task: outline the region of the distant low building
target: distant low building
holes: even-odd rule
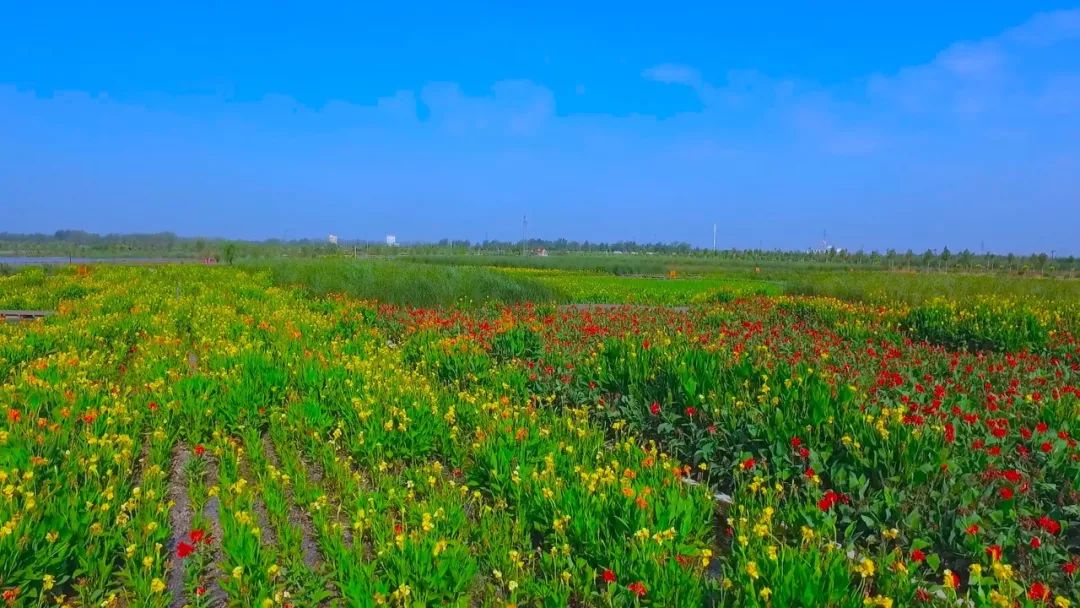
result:
[[[396,236],[392,234],[386,234],[386,245],[390,247],[396,247],[397,245]]]
[[[329,234],[328,236],[328,240],[329,244],[336,245],[338,244],[338,236],[333,234]]]

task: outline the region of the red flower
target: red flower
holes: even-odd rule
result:
[[[740,464],[740,468],[744,470],[748,470],[753,468],[755,466],[756,462],[754,458],[750,457],[745,460]]]
[[[995,562],[1000,561],[1003,553],[1002,548],[998,545],[992,545],[987,547],[985,551],[990,558]]]
[[[944,428],[945,428],[945,438],[946,442],[952,444],[955,440],[956,435],[955,432],[955,426],[951,423],[947,423]]]
[[[1040,447],[1041,451],[1045,453],[1048,453],[1052,451],[1053,447],[1051,443],[1049,442],[1043,442]]]
[[[1038,549],[1041,545],[1041,540],[1037,537],[1032,537],[1030,541],[1030,546],[1034,549]]]
[[[1049,597],[1050,593],[1049,589],[1043,584],[1039,582],[1034,582],[1030,587],[1028,591],[1028,599],[1044,601]]]
[[[916,549],[911,552],[911,560],[915,562],[922,562],[926,559],[926,554],[922,551],[918,549]]]
[[[1042,515],[1038,521],[1038,525],[1047,532],[1053,535],[1057,535],[1061,529],[1061,524],[1045,515]]]
[[[647,589],[644,584],[640,581],[627,585],[627,589],[634,593],[639,597],[645,596],[647,592]]]
[[[650,413],[655,416],[660,414],[661,409],[661,405],[657,402],[653,402],[649,408]]]
[[[20,413],[17,409],[13,408],[9,408],[7,415],[9,421],[13,423],[18,422],[21,417]]]
[[[198,586],[196,590],[196,595],[201,597],[202,596],[206,593],[206,588],[201,586]]]
[[[159,407],[157,403],[152,401],[148,403],[148,409],[151,411],[156,411]]]
[[[395,534],[398,535],[403,533],[403,526],[399,523],[395,523],[394,527],[393,528]]]
[[[205,447],[203,445],[199,444],[194,449],[195,454],[200,457],[204,455],[205,451]]]
[[[1065,574],[1071,576],[1075,573],[1077,569],[1077,565],[1072,562],[1068,562],[1062,566],[1062,569]]]
[[[1002,500],[1011,500],[1014,494],[1012,489],[1007,487],[1003,487],[998,490]]]
[[[916,598],[921,602],[928,602],[932,601],[932,595],[924,589],[920,588],[916,592]]]
[[[197,543],[204,539],[205,535],[205,531],[202,529],[193,529],[189,534],[189,538],[193,543]]]
[[[971,535],[975,535],[978,534],[979,530],[979,526],[976,524],[971,524],[966,530],[967,534]]]
[[[1044,422],[1039,422],[1036,426],[1035,428],[1038,433],[1042,434],[1047,432],[1048,430],[1048,425]]]
[[[804,458],[804,459],[809,457],[810,456],[810,452],[807,448],[803,447],[801,448],[800,448],[798,454],[799,452],[800,457]]]
[[[616,580],[616,576],[614,572],[609,569],[605,569],[602,574],[602,578],[605,583],[610,584],[614,583]]]
[[[804,471],[804,476],[809,479],[812,479],[816,474],[816,473],[812,467],[808,468]]]
[[[685,413],[689,416],[694,416],[697,412],[696,408],[692,406],[688,406],[685,410]]]
[[[818,508],[822,511],[829,511],[836,503],[846,503],[848,499],[843,495],[832,490],[827,490],[823,496],[818,502]]]
[[[790,443],[792,448],[797,448],[802,444],[801,439],[796,436],[791,438]]]
[[[178,545],[176,551],[177,557],[181,559],[185,558],[189,555],[194,551],[194,547],[186,542],[181,541]]]

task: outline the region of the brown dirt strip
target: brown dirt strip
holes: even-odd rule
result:
[[[269,520],[265,504],[261,498],[254,496],[252,503],[252,509],[255,515],[257,524],[261,532],[261,542],[264,547],[271,548],[276,548],[277,542],[277,537],[275,532],[269,524]],[[246,480],[253,487],[257,486],[255,477],[252,473],[246,458],[241,458],[239,472],[240,477]]]
[[[184,563],[176,557],[176,548],[190,530],[194,516],[187,491],[185,469],[191,457],[191,452],[184,444],[178,444],[173,448],[172,461],[168,485],[168,496],[173,505],[170,514],[170,525],[172,533],[168,546],[170,564],[167,583],[167,588],[171,597],[170,608],[180,608],[185,605],[184,574]]]
[[[314,529],[311,519],[298,506],[294,501],[291,483],[285,491],[290,502],[289,521],[292,526],[301,529],[301,544],[304,564],[313,571],[317,571],[322,560],[316,543],[314,539]],[[263,435],[262,440],[265,457],[270,465],[281,471],[281,464],[273,444],[268,435]]]
[[[220,499],[217,495],[209,497],[205,509],[205,515],[210,522],[211,532],[214,539],[214,559],[209,568],[207,587],[207,594],[210,606],[227,606],[228,598],[220,586],[219,581],[224,575],[220,565],[224,562],[224,555],[221,546],[223,535],[220,520]],[[216,459],[211,458],[208,451],[205,456],[207,460],[207,473],[206,478],[208,486],[216,486],[219,482],[217,463]]]

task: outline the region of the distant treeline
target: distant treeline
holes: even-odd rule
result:
[[[947,248],[917,252],[913,250],[857,251],[832,248],[814,251],[753,250],[696,248],[688,243],[591,242],[562,239],[528,239],[523,242],[489,240],[481,242],[445,239],[432,243],[405,243],[391,247],[382,242],[340,240],[337,244],[311,239],[247,241],[202,237],[182,237],[170,232],[142,234],[99,234],[78,230],[59,230],[52,234],[24,234],[0,232],[0,255],[98,257],[137,257],[213,258],[222,261],[244,258],[279,257],[316,257],[334,255],[441,257],[448,255],[471,255],[504,259],[509,256],[537,257],[546,254],[556,258],[576,253],[597,256],[657,256],[771,263],[838,264],[868,268],[955,271],[1073,273],[1080,271],[1080,259],[1072,255],[1055,257],[1052,252],[1025,254],[976,253],[966,249],[956,252]]]

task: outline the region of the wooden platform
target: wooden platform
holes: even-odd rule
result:
[[[45,317],[56,313],[55,311],[39,310],[0,310],[0,318],[8,322],[17,322],[27,320],[32,320]]]

